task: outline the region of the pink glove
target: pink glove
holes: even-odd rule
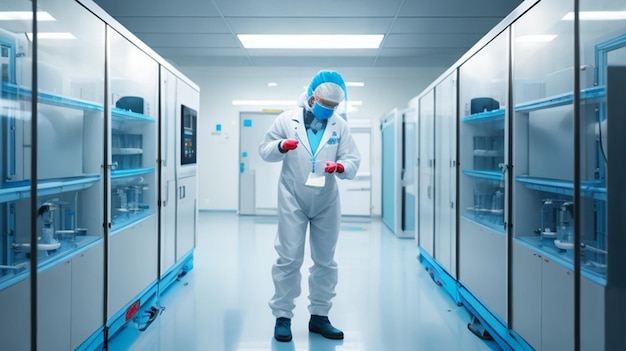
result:
[[[344,166],[342,164],[338,163],[336,165],[336,172],[339,173],[343,173],[344,171]]]
[[[339,171],[339,167],[337,166],[341,166],[341,172],[343,172],[343,166],[334,162],[330,161],[327,161],[326,164],[325,168],[325,172],[330,173],[332,173],[337,170],[338,171]]]
[[[296,149],[298,145],[298,141],[293,139],[286,139],[281,142],[281,149],[285,151],[287,151]]]

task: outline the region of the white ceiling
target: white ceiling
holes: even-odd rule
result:
[[[301,67],[320,66],[351,67],[415,67],[450,66],[503,18],[516,8],[524,0],[319,0],[313,1],[283,0],[92,0],[164,58],[176,66],[278,67]],[[312,50],[243,49],[235,34],[256,34],[386,34],[380,49]]]

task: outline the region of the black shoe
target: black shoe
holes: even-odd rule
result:
[[[280,317],[276,319],[275,329],[274,332],[274,336],[277,341],[287,342],[292,340],[292,335],[290,327],[292,321],[288,318]]]
[[[315,333],[321,334],[324,338],[340,340],[344,338],[344,335],[342,331],[332,326],[327,316],[311,315],[309,323],[309,331]]]

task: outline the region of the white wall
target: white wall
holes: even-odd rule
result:
[[[263,106],[232,106],[232,100],[296,100],[319,69],[286,68],[188,67],[179,67],[179,70],[200,86],[200,101],[198,150],[199,206],[200,210],[238,210],[239,145],[239,111],[260,111]],[[418,94],[448,67],[439,68],[330,68],[339,71],[346,81],[365,81],[365,87],[348,87],[348,100],[360,100],[364,103],[358,107],[358,111],[348,113],[348,119],[372,119],[372,215],[381,215],[380,174],[381,161],[379,119],[394,107],[405,108],[409,100]],[[271,88],[267,86],[267,82],[276,82],[279,86]],[[216,124],[221,124],[221,132],[216,131]],[[265,106],[265,108],[289,108],[282,107]]]

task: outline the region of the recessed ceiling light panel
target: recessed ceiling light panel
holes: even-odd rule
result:
[[[268,35],[246,34],[238,34],[237,36],[245,49],[377,49],[382,41],[384,35],[287,35]]]

